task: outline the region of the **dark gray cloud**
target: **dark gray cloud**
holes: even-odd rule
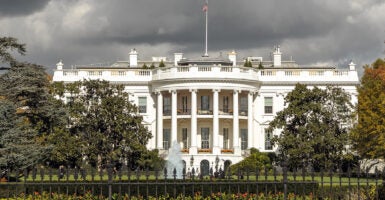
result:
[[[29,55],[25,58],[52,68],[58,59],[63,59],[66,65],[119,60],[124,60],[128,58],[127,54],[131,48],[137,48],[142,59],[158,56],[172,56],[172,53],[183,51],[188,56],[199,56],[203,53],[204,29],[204,15],[202,11],[203,0],[164,0],[160,1],[148,0],[114,0],[104,1],[94,0],[76,1],[55,0],[45,6],[40,2],[40,12],[16,18],[12,17],[0,19],[0,25],[5,28],[0,33],[17,37],[27,44]],[[292,0],[288,1],[276,0],[209,0],[209,53],[217,56],[219,51],[236,50],[240,58],[253,55],[267,58],[274,45],[280,44],[286,58],[292,56],[299,64],[345,64],[352,58],[360,65],[371,62],[378,57],[383,57],[383,41],[385,37],[383,24],[385,24],[385,2],[378,0]],[[16,15],[23,12],[12,11],[10,15]],[[18,9],[27,9],[21,3]]]
[[[33,13],[42,9],[48,4],[50,0],[4,0],[0,0],[0,16],[19,16],[28,15]]]

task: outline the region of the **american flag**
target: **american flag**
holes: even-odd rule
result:
[[[208,8],[208,5],[206,0],[202,8],[203,13],[204,12],[207,12]]]

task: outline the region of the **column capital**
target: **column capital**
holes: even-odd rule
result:
[[[158,90],[156,90],[153,92],[157,95],[163,94],[162,93],[162,91]]]
[[[253,90],[251,90],[247,93],[250,95],[256,95],[254,94],[258,95],[258,92]]]
[[[215,88],[211,90],[214,92],[220,92],[222,90],[218,88]]]
[[[195,88],[191,88],[190,87],[189,92],[197,92],[199,90]]]
[[[233,91],[234,94],[239,93],[243,92],[241,91],[243,90],[235,89]]]
[[[170,88],[169,93],[177,93],[177,90],[175,89],[171,89]]]

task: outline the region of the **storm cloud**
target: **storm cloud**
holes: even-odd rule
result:
[[[0,17],[24,16],[27,15],[33,14],[33,13],[43,9],[49,2],[51,0],[32,0],[28,1],[22,0],[0,0]]]
[[[136,48],[139,52],[140,59],[148,59],[152,56],[167,56],[171,58],[174,52],[184,52],[186,57],[200,56],[203,52],[204,30],[204,14],[202,10],[203,0],[163,0],[159,1],[149,0],[112,0],[106,1],[96,0],[14,1],[1,1],[0,16],[1,35],[15,37],[27,45],[28,55],[20,59],[44,65],[52,69],[60,58],[67,65],[107,62],[119,60],[127,60],[129,49]],[[379,57],[384,57],[385,21],[385,2],[380,0],[322,0],[293,0],[289,1],[277,0],[209,0],[209,55],[217,56],[220,52],[237,51],[239,59],[249,56],[263,56],[266,60],[275,45],[281,45],[285,58],[293,57],[297,62],[304,65],[323,64],[344,67],[352,59],[360,66],[372,62]]]

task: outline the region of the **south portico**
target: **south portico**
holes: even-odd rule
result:
[[[155,135],[157,147],[164,155],[167,155],[167,151],[173,141],[177,141],[181,148],[183,160],[186,162],[193,156],[196,162],[200,162],[206,160],[211,163],[215,162],[217,156],[222,160],[226,158],[232,163],[242,160],[242,151],[253,147],[253,107],[254,97],[256,93],[256,87],[247,86],[239,87],[239,85],[232,87],[216,85],[217,86],[210,86],[174,87],[175,85],[171,89],[168,87],[159,87],[154,89],[154,93],[156,97],[156,122],[157,130]]]

